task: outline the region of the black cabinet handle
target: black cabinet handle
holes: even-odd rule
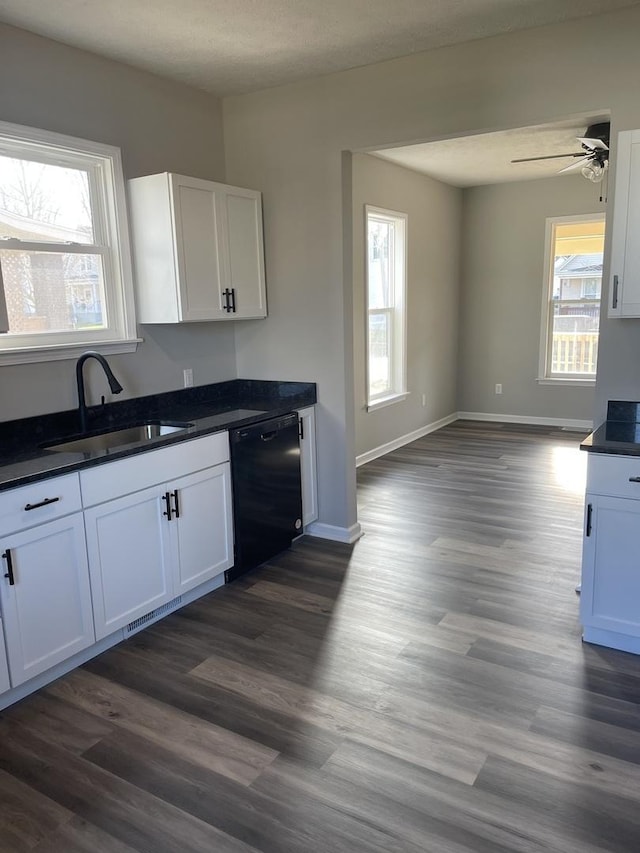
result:
[[[304,439],[304,422],[302,418],[299,421],[299,438],[302,442]]]
[[[235,311],[235,301],[231,302],[230,298],[234,299],[233,295],[233,291],[226,288],[222,294],[225,298],[224,310],[228,313]]]
[[[588,504],[587,507],[586,530],[586,537],[590,537],[592,529],[592,513],[593,509],[592,504]]]
[[[231,311],[232,313],[236,313],[235,289],[235,288],[231,288]]]
[[[172,494],[174,501],[173,511],[176,519],[180,517],[179,497],[179,493],[177,489],[175,489]]]
[[[640,476],[632,476],[634,477],[629,477],[629,482],[636,483],[640,483]]]
[[[6,560],[7,566],[7,571],[3,576],[8,579],[10,587],[11,586],[15,585],[14,573],[13,568],[12,558],[10,549],[7,549],[2,555],[2,559]]]
[[[163,512],[163,516],[164,514],[170,522],[172,519],[171,496],[171,494],[168,490],[162,497],[165,502],[166,508]]]
[[[613,309],[617,308],[618,304],[618,295],[619,279],[618,275],[613,275],[613,290],[612,307]]]
[[[47,498],[35,504],[31,504],[29,503],[24,507],[24,511],[29,511],[46,506],[59,501],[61,497],[56,497],[54,498]]]

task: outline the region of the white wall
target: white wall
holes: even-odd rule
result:
[[[605,205],[599,202],[601,188],[576,175],[540,180],[517,182],[467,189],[463,197],[463,265],[460,310],[460,346],[458,407],[459,411],[588,421],[593,417],[594,387],[543,386],[537,382],[539,357],[542,294],[544,278],[545,218],[604,212]],[[495,383],[502,383],[503,395],[495,395]]]
[[[460,275],[462,191],[418,173],[369,155],[355,154],[353,158],[353,280],[356,455],[363,454],[449,415],[456,410],[459,281]],[[364,204],[372,204],[408,214],[407,301],[407,389],[411,394],[406,400],[372,412],[366,411],[366,316]],[[422,394],[426,396],[426,406],[422,406]]]
[[[214,97],[8,26],[0,25],[0,55],[2,59],[2,82],[0,86],[0,119],[120,146],[126,178],[163,171],[175,171],[206,178],[224,180],[223,144],[220,105]],[[187,327],[140,327],[140,334],[145,340],[136,353],[110,357],[110,361],[125,390],[120,399],[182,387],[182,368],[193,367],[195,385],[231,378],[236,376],[233,329],[225,324],[191,324]],[[0,368],[1,420],[7,420],[76,406],[73,364],[70,360]],[[91,384],[92,402],[109,390],[98,376]]]
[[[347,527],[355,520],[353,361],[352,274],[343,254],[343,236],[352,212],[343,195],[343,152],[543,123],[570,116],[611,110],[613,132],[640,126],[640,98],[636,95],[640,71],[640,7],[463,44],[223,101],[227,180],[265,191],[266,260],[269,279],[270,316],[264,324],[240,327],[236,336],[239,373],[319,380],[320,405],[319,420],[320,509],[322,520]],[[636,321],[603,322],[595,416],[602,417],[609,394],[637,397],[640,390],[640,324]]]

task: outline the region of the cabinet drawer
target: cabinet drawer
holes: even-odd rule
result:
[[[80,472],[80,478],[83,505],[87,507],[108,501],[203,469],[229,460],[228,432],[222,432],[203,437],[186,441],[158,450],[152,450]]]
[[[618,456],[606,454],[590,454],[588,459],[587,482],[587,491],[598,494],[640,499],[640,457],[628,456]]]
[[[81,509],[81,500],[78,473],[71,473],[63,476],[47,479],[0,493],[0,535],[4,535],[34,526],[77,511]]]

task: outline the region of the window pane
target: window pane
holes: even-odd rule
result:
[[[102,259],[100,255],[67,253],[27,252],[3,250],[0,255],[9,322],[9,334],[63,332],[81,329],[101,329],[106,327],[107,321],[105,309]]]
[[[94,244],[94,236],[91,213],[88,172],[80,169],[58,166],[4,156],[0,156],[0,237],[11,237],[29,241],[66,242]]]
[[[375,313],[369,315],[369,399],[388,393],[392,390],[391,359],[392,342],[391,337],[391,316],[387,313]]]
[[[393,258],[395,230],[393,222],[385,222],[369,217],[368,222],[368,250],[369,254],[368,285],[369,308],[387,308],[393,304],[393,278],[394,262]]]
[[[597,362],[598,339],[600,307],[597,301],[568,302],[553,305],[552,352],[551,373],[565,373],[595,375]]]
[[[554,247],[549,324],[549,332],[551,337],[550,362],[546,371],[552,375],[574,374],[594,377],[596,372],[604,239],[604,219],[597,221],[577,221],[557,224],[554,229]]]

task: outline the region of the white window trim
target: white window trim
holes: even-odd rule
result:
[[[605,218],[604,213],[590,213],[546,218],[545,231],[544,268],[544,278],[542,292],[542,301],[540,335],[538,375],[536,380],[539,385],[559,385],[577,387],[593,387],[596,382],[596,377],[586,377],[582,374],[568,374],[561,376],[548,375],[547,367],[550,357],[551,337],[550,332],[551,328],[549,306],[549,296],[552,278],[553,265],[552,248],[555,225],[572,222],[598,222]],[[600,299],[602,303],[602,290]]]
[[[374,411],[394,404],[402,401],[406,399],[410,396],[410,392],[406,391],[386,396],[375,400],[374,402],[367,404],[366,408],[368,412]]]
[[[364,204],[365,285],[365,399],[367,412],[371,412],[405,400],[409,395],[407,388],[407,283],[408,255],[408,214],[401,212],[368,204]],[[402,266],[402,273],[403,277],[400,308],[401,312],[400,330],[401,334],[400,355],[398,370],[398,387],[391,392],[379,397],[370,399],[369,394],[369,303],[368,292],[369,270],[368,222],[369,215],[374,215],[402,220],[403,224],[404,240]]]
[[[106,330],[87,331],[85,335],[80,332],[52,333],[50,338],[45,334],[23,335],[12,340],[0,334],[0,365],[28,363],[75,358],[89,347],[105,354],[133,352],[141,340],[137,335],[130,245],[124,179],[120,148],[39,129],[0,121],[1,152],[10,154],[13,147],[17,156],[24,155],[25,149],[46,146],[49,150],[39,153],[41,160],[56,165],[78,165],[73,152],[102,160],[94,167],[105,171],[104,194],[100,199],[100,210],[94,211],[96,232],[102,235],[109,233],[112,251],[105,253],[105,278],[109,277],[113,285],[104,288],[110,325]],[[10,240],[1,240],[0,247],[47,250],[47,243],[34,244]]]

